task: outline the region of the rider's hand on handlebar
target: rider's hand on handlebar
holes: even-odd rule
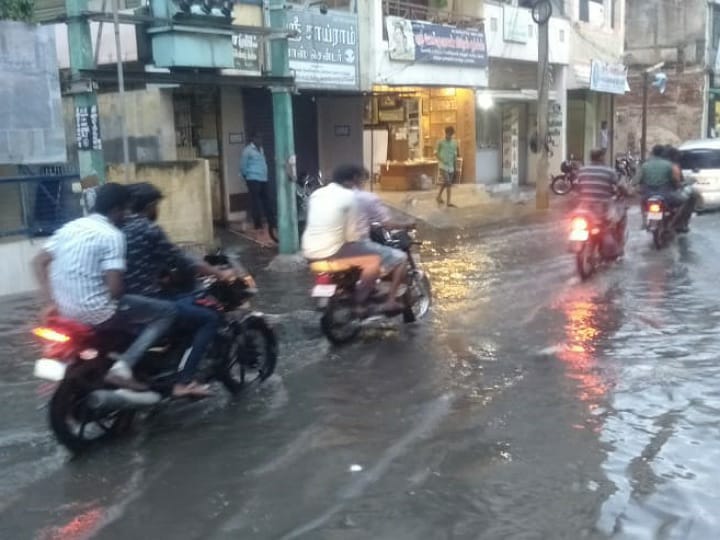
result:
[[[229,282],[233,282],[238,279],[237,273],[232,269],[225,269],[221,270],[217,269],[214,274],[215,278],[220,281]]]

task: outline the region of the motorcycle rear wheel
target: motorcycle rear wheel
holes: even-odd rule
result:
[[[657,250],[661,250],[665,248],[671,242],[673,232],[669,230],[667,226],[663,223],[658,226],[658,228],[653,231],[653,241],[654,245]]]
[[[577,254],[576,260],[578,273],[581,279],[584,281],[590,278],[596,271],[600,260],[599,245],[595,242],[587,242]]]
[[[561,175],[557,175],[552,177],[551,186],[552,191],[556,194],[562,196],[566,195],[571,192],[574,186],[570,179],[567,175],[563,174]]]
[[[335,345],[343,345],[349,343],[355,339],[361,330],[361,325],[353,313],[353,307],[354,303],[349,299],[331,298],[323,313],[321,320],[321,328],[323,333],[330,342]]]
[[[60,383],[51,399],[49,407],[49,416],[50,426],[57,440],[70,451],[75,454],[81,453],[93,445],[103,442],[120,434],[129,428],[135,415],[134,411],[117,411],[102,415],[96,415],[85,403],[90,391],[78,382],[71,379],[66,379]]]

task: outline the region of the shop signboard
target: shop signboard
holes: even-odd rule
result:
[[[624,95],[628,89],[627,75],[628,71],[627,67],[621,64],[615,64],[607,63],[595,60],[592,60],[591,64],[590,85],[590,89],[594,91],[622,95]]]
[[[260,74],[260,51],[259,40],[257,35],[239,33],[232,36],[232,40],[234,61],[234,68],[237,70],[254,74]]]
[[[77,148],[80,150],[102,150],[102,140],[100,134],[99,118],[97,105],[91,106],[78,106],[75,108],[76,120],[76,136]]]
[[[410,21],[397,17],[385,17],[389,43],[389,56],[391,60],[411,62],[422,64],[433,64],[462,66],[474,68],[487,68],[488,60],[485,35],[483,31],[472,29],[460,29],[452,26],[430,23],[423,21]]]
[[[285,12],[287,29],[296,32],[298,36],[288,39],[289,65],[295,76],[296,85],[301,88],[359,90],[359,62],[357,14],[330,10],[325,15],[318,10],[296,9],[289,9]]]

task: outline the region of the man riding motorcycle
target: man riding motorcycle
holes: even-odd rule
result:
[[[98,189],[92,214],[69,222],[57,231],[33,261],[43,300],[51,306],[43,313],[46,317],[56,313],[63,317],[91,326],[101,331],[115,331],[129,328],[144,327],[130,347],[117,357],[107,376],[107,382],[137,390],[145,388],[133,379],[132,370],[149,348],[165,335],[174,322],[177,311],[173,303],[127,293],[124,286],[126,244],[124,236],[119,228],[124,220],[130,197],[128,187],[109,182]]]
[[[359,234],[363,240],[369,240],[372,224],[378,224],[389,230],[396,229],[409,229],[414,227],[414,223],[400,223],[393,220],[391,215],[386,206],[377,194],[364,189],[365,184],[369,181],[369,171],[363,168],[361,173],[358,167],[358,173],[355,179],[353,188],[355,192],[358,203],[358,208],[359,212],[357,225]],[[405,254],[399,250],[395,250],[396,259]]]
[[[406,276],[405,253],[371,242],[364,237],[364,228],[358,224],[362,217],[355,191],[358,179],[364,177],[365,171],[363,167],[355,165],[341,165],[334,173],[332,182],[314,192],[309,199],[307,223],[302,240],[303,255],[310,261],[330,260],[343,262],[359,268],[361,272],[359,283],[355,290],[355,298],[356,308],[361,315],[364,310],[363,306],[372,292],[377,278],[383,275],[392,274],[392,280],[387,301],[383,309],[388,312],[401,311],[403,307],[396,297],[401,284]]]
[[[675,153],[674,149],[657,145],[652,148],[652,155],[641,167],[636,182],[640,186],[643,212],[647,200],[652,196],[657,195],[662,196],[670,207],[679,209],[676,230],[683,233],[689,231],[689,222],[697,202],[695,194],[690,190],[684,190],[681,170],[679,164],[679,152]]]
[[[624,252],[625,233],[627,220],[625,203],[615,202],[615,196],[619,194],[623,195],[627,194],[626,188],[620,184],[616,171],[605,164],[606,151],[601,148],[591,151],[591,164],[579,168],[578,177],[579,207],[588,210],[598,217],[603,222],[614,228],[614,236],[621,256]]]
[[[151,183],[138,183],[129,186],[132,194],[131,211],[123,226],[127,244],[127,270],[125,276],[125,289],[131,293],[174,301],[178,312],[177,323],[186,327],[194,333],[190,352],[178,380],[173,387],[173,396],[178,397],[188,396],[204,397],[210,394],[209,387],[193,382],[193,377],[217,331],[221,319],[217,312],[195,304],[193,295],[178,295],[164,289],[161,283],[161,276],[174,266],[182,271],[190,270],[199,275],[213,276],[220,280],[233,280],[237,277],[233,271],[220,271],[202,261],[190,258],[178,247],[171,243],[163,229],[156,223],[158,216],[158,207],[163,194]]]

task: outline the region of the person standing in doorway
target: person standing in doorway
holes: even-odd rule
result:
[[[250,138],[250,143],[244,148],[240,162],[240,172],[247,184],[250,197],[251,211],[256,238],[261,243],[270,243],[270,232],[274,230],[276,226],[268,182],[268,167],[266,158],[264,153],[262,135],[258,132],[253,132]],[[265,221],[267,225],[267,230],[263,227]]]
[[[605,152],[606,156],[609,149],[609,130],[607,121],[603,120],[601,124],[599,135],[598,147]]]
[[[451,187],[455,177],[457,160],[459,157],[459,147],[457,142],[454,138],[455,130],[452,126],[445,127],[445,138],[439,141],[436,153],[439,163],[440,184],[441,184],[437,199],[438,204],[444,204],[443,192],[447,190],[447,207],[455,207],[451,202]]]

